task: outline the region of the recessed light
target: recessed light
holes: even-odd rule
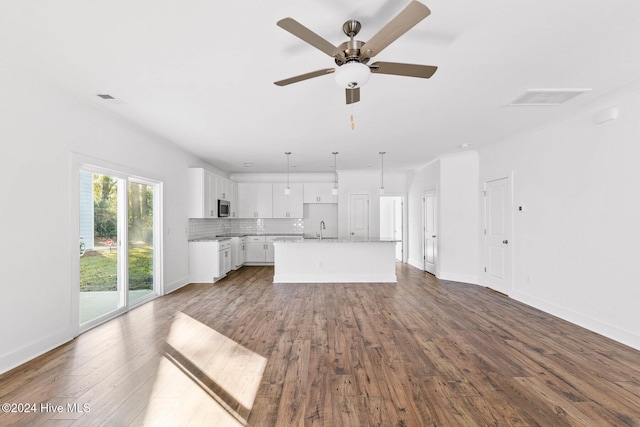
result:
[[[243,163],[243,166],[247,168],[254,166],[252,165],[254,164],[250,162],[247,162]]]

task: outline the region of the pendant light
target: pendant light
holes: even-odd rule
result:
[[[287,157],[287,185],[284,191],[284,194],[288,196],[289,195],[290,195],[289,175],[289,157],[291,153],[292,152],[285,152],[285,153]]]
[[[379,153],[381,156],[381,183],[379,192],[381,196],[382,195],[383,195],[385,191],[384,188],[384,155],[387,153],[385,152],[379,152]]]
[[[332,190],[332,195],[338,195],[338,184],[337,165],[337,156],[338,152],[331,152],[334,156],[334,184]]]

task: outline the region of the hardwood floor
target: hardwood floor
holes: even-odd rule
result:
[[[347,426],[373,425],[426,426],[640,426],[640,352],[477,286],[441,281],[408,265],[398,265],[398,284],[272,284],[273,267],[246,267],[215,284],[192,284],[85,333],[77,339],[0,376],[0,402],[37,404],[38,413],[0,413],[0,425],[117,425],[215,426],[226,425],[279,426],[302,425]]]

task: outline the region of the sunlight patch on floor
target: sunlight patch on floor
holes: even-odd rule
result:
[[[168,336],[164,357],[161,361],[144,418],[141,422],[146,425],[170,425],[177,421],[184,425],[187,419],[189,425],[205,425],[214,421],[216,426],[228,425],[232,426],[245,425],[261,382],[267,359],[255,353],[189,316],[179,312],[175,317]]]

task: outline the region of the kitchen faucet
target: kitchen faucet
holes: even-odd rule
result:
[[[322,230],[327,228],[326,227],[324,221],[320,221],[320,232],[319,237],[321,241],[323,238]]]

